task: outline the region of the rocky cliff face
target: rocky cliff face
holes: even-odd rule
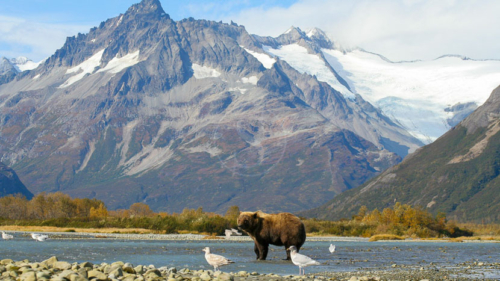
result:
[[[11,81],[14,79],[18,72],[14,66],[7,58],[3,57],[1,58],[0,59],[0,85]]]
[[[401,163],[389,169],[365,184],[341,194],[322,206],[303,213],[305,216],[329,219],[349,218],[358,211],[362,205],[366,205],[370,210],[376,208],[381,211],[384,207],[392,206],[396,201],[408,204],[421,206],[435,214],[439,212],[445,212],[450,218],[462,221],[491,222],[500,222],[500,216],[497,211],[500,207],[500,196],[498,190],[500,183],[500,165],[498,160],[500,155],[500,87],[493,91],[490,97],[486,102],[450,131],[431,144],[427,145],[408,157]]]
[[[0,197],[10,195],[14,195],[18,194],[24,196],[28,199],[32,199],[33,195],[24,185],[19,179],[15,171],[8,167],[0,161]]]
[[[389,131],[398,127],[379,116],[376,120],[370,117],[380,114],[359,96],[349,100],[329,84],[295,69],[286,62],[265,53],[262,43],[240,26],[201,20],[187,19],[177,22],[170,19],[156,0],[144,0],[123,14],[102,23],[88,33],[69,38],[61,49],[35,69],[18,74],[15,80],[0,85],[0,158],[16,168],[25,183],[36,192],[62,191],[73,196],[96,197],[105,201],[110,208],[128,208],[133,202],[145,202],[158,211],[180,211],[187,207],[223,212],[231,205],[238,205],[243,209],[260,209],[270,211],[299,211],[318,205],[340,192],[355,187],[401,160],[399,156],[383,148],[384,137],[378,136],[376,144],[358,135],[358,128],[369,128],[371,123],[386,122]]]

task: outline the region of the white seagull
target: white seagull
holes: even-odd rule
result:
[[[206,252],[205,253],[205,257],[207,261],[210,265],[214,266],[214,271],[217,271],[220,266],[227,265],[234,262],[220,255],[212,254],[210,253],[210,249],[209,247],[205,247],[202,251]]]
[[[305,275],[305,269],[302,268],[313,265],[320,265],[320,263],[304,255],[297,253],[297,250],[295,246],[291,246],[287,249],[290,250],[290,254],[292,262],[296,265],[299,266],[299,275]]]
[[[335,245],[331,244],[329,248],[330,253],[334,253],[335,251]]]
[[[236,229],[232,228],[233,229],[226,229],[225,232],[225,236],[228,238],[235,235],[240,236],[243,234]]]
[[[2,231],[2,239],[7,240],[15,238],[13,236],[13,235],[8,234]]]
[[[38,235],[40,236],[36,236],[35,240],[42,242],[46,240],[47,238],[48,240],[48,236],[46,235]]]
[[[32,233],[31,236],[34,240],[38,241],[42,241],[42,242],[46,240],[47,238],[48,240],[48,235],[47,235]]]

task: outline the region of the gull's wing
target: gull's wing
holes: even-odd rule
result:
[[[220,255],[212,254],[207,254],[205,255],[207,262],[211,265],[217,265],[217,266],[221,265],[225,265],[233,262],[226,258]]]
[[[307,256],[297,253],[292,258],[292,262],[296,265],[300,266],[315,265],[320,263],[316,261]]]

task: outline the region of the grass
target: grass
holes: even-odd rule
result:
[[[0,230],[7,231],[13,231],[36,232],[70,232],[93,233],[124,233],[131,234],[129,233],[140,234],[153,234],[157,232],[148,229],[136,228],[132,228],[134,229],[128,228],[67,228],[63,227],[43,226],[22,226],[10,225],[8,226],[0,226]]]
[[[371,242],[383,240],[405,240],[405,238],[401,236],[389,234],[381,234],[379,235],[375,235],[371,237],[370,237],[369,241]]]

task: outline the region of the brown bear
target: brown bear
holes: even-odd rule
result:
[[[257,256],[257,260],[265,260],[267,256],[269,244],[280,246],[284,246],[287,254],[287,260],[290,260],[290,251],[287,249],[291,246],[295,246],[298,252],[306,239],[305,227],[301,220],[296,216],[289,213],[267,214],[260,211],[255,212],[241,212],[237,220],[238,228],[246,232],[255,242],[254,250]]]

